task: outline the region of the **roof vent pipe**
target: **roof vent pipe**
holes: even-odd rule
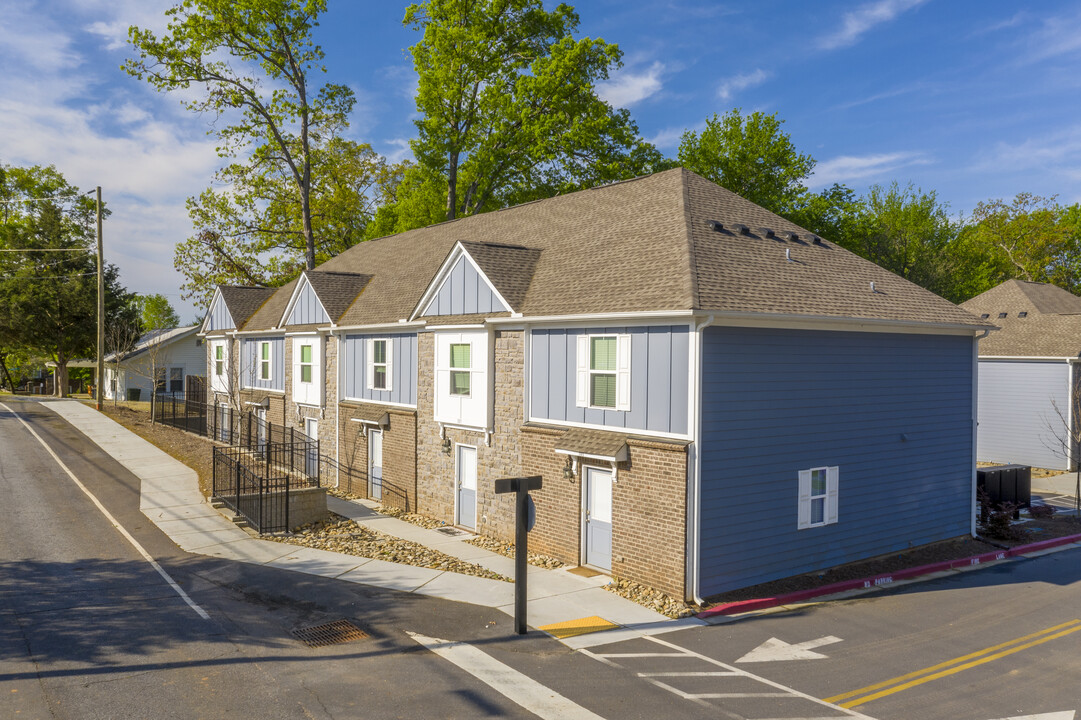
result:
[[[793,259],[791,255],[791,251],[790,247],[785,249],[786,256],[786,260],[789,262],[793,262]]]
[[[876,290],[875,283],[876,282],[872,281],[870,283],[870,289],[872,294],[877,294],[878,291]]]

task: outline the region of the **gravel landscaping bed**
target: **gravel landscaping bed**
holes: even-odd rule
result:
[[[482,535],[479,535],[464,542],[511,558],[515,557],[515,544]],[[565,567],[564,563],[556,558],[532,552],[527,552],[527,562],[532,565],[547,569],[557,569]]]
[[[687,604],[681,600],[670,596],[646,586],[626,580],[615,579],[604,588],[609,591],[668,617],[676,619],[690,616],[695,614],[701,609]]]
[[[388,535],[365,527],[347,518],[331,513],[328,521],[322,521],[298,527],[293,534],[264,535],[264,539],[334,552],[491,579],[512,582],[508,578],[487,569],[415,543]]]

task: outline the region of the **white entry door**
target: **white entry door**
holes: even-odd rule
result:
[[[319,468],[319,458],[318,443],[311,443],[305,458],[305,471],[308,476],[313,478],[317,476]],[[318,441],[318,418],[305,418],[304,423],[304,430],[306,435],[312,440]]]
[[[374,429],[369,431],[369,497],[376,500],[381,500],[382,494],[383,450],[383,431]]]
[[[613,480],[612,471],[587,466],[585,475],[584,550],[584,563],[605,570],[611,570],[612,542],[612,488]]]
[[[264,457],[267,449],[267,408],[261,405],[254,408],[256,444],[256,452]]]
[[[456,514],[456,524],[471,529],[476,529],[477,454],[476,448],[460,445],[457,447],[456,480],[457,491]]]

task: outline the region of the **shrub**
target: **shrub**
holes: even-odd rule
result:
[[[990,497],[982,487],[978,491],[978,500],[980,504],[980,523],[985,534],[989,537],[1002,540],[1017,540],[1023,538],[1023,532],[1012,524],[1013,518],[1019,509],[1019,505],[1007,502],[1001,503],[993,503]]]
[[[1038,519],[1045,519],[1053,517],[1055,513],[1055,507],[1048,505],[1033,505],[1028,510],[1029,515],[1033,518]]]

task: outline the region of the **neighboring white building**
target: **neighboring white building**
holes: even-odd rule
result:
[[[151,379],[156,370],[158,390],[162,392],[187,392],[186,379],[190,375],[206,376],[206,355],[202,339],[197,336],[198,325],[150,332],[140,337],[132,351],[121,359],[118,370],[113,353],[105,357],[105,374],[104,397],[108,399],[126,399],[130,389],[140,389],[140,399],[148,401],[152,386]]]

